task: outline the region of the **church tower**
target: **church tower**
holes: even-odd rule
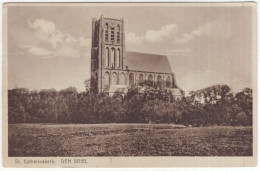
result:
[[[146,86],[151,86],[159,88],[166,88],[170,90],[175,97],[184,97],[184,92],[177,86],[174,73],[173,73],[168,59],[166,55],[152,54],[137,52],[126,52],[125,40],[124,19],[114,19],[101,16],[99,20],[92,18],[92,36],[91,59],[91,91],[98,93],[104,92],[113,95],[117,91],[122,91],[126,92],[129,88],[137,86],[139,87]]]
[[[92,20],[92,37],[91,60],[91,87],[92,91],[97,92],[102,92],[105,88],[111,84],[119,84],[119,78],[118,73],[126,68],[126,55],[125,42],[124,23],[124,19],[118,19],[104,18],[103,16],[98,20],[94,18]],[[107,77],[106,74],[110,74]]]

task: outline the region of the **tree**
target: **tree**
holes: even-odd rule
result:
[[[90,79],[86,79],[84,82],[85,87],[87,92],[91,90],[91,84]]]
[[[71,87],[58,91],[54,89],[45,89],[38,92],[34,90],[30,91],[24,88],[14,89],[8,91],[8,122],[11,123],[37,122],[42,123],[109,123],[113,122],[140,123],[146,123],[150,122],[161,123],[171,123],[198,126],[217,125],[252,125],[253,96],[252,89],[246,88],[242,91],[236,94],[232,93],[230,88],[226,85],[216,85],[197,91],[190,92],[188,96],[178,100],[174,100],[170,89],[153,86],[145,86],[133,86],[125,95],[125,91],[118,91],[111,97],[104,93],[96,93],[88,89],[86,92],[78,93],[76,87]],[[88,80],[85,85],[90,85]]]
[[[235,96],[233,100],[233,104],[236,104],[240,107],[240,111],[239,110],[236,114],[238,115],[239,113],[239,117],[237,116],[239,118],[247,116],[246,117],[245,119],[246,123],[244,124],[248,125],[252,125],[252,121],[253,117],[252,115],[253,105],[253,98],[252,89],[248,88],[246,88],[240,92],[238,92]],[[241,112],[244,112],[243,115]],[[238,121],[237,119],[236,121]],[[238,122],[237,124],[239,124]]]

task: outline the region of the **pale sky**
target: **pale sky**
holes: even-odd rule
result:
[[[248,7],[192,7],[168,6],[160,7],[159,5],[142,7],[140,6],[130,7],[126,5],[116,7],[100,6],[76,6],[72,7],[66,6],[49,6],[42,7],[38,6],[8,7],[8,88],[11,89],[17,86],[32,89],[43,89],[54,88],[58,90],[72,86],[76,87],[79,91],[85,90],[83,82],[90,77],[91,22],[93,17],[99,19],[102,14],[106,17],[111,18],[124,18],[125,22],[126,40],[126,51],[132,51],[167,55],[169,59],[172,69],[176,76],[178,86],[185,91],[198,90],[216,84],[228,84],[235,92],[247,87],[252,88],[252,8]]]

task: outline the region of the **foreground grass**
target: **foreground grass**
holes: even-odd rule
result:
[[[9,124],[8,137],[9,144],[8,145],[9,156],[68,156],[72,157],[91,156],[252,156],[252,127],[211,127],[189,128],[177,128],[170,125],[126,124],[98,124],[94,125],[82,124],[21,124]]]

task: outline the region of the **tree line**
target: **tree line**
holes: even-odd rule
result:
[[[246,88],[240,92],[236,93],[232,92],[229,86],[225,85],[217,85],[200,90],[190,92],[188,96],[180,99],[175,99],[172,95],[170,89],[152,86],[146,86],[142,87],[142,93],[140,93],[140,87],[133,87],[125,94],[119,91],[110,96],[105,93],[96,94],[91,91],[86,82],[86,91],[78,93],[76,88],[72,87],[58,91],[54,89],[48,89],[37,91],[24,88],[20,88],[8,90],[8,123],[84,123],[88,124],[97,123],[170,123],[197,126],[222,125],[252,125],[252,89]]]

